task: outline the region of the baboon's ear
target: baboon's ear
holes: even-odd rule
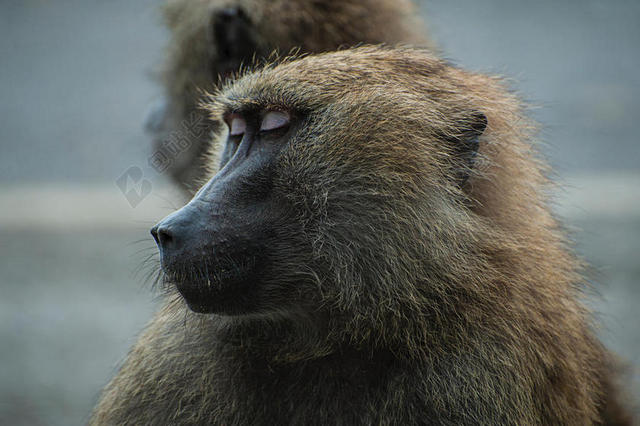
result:
[[[487,126],[487,118],[482,112],[474,112],[471,116],[469,120],[461,124],[459,128],[459,132],[451,141],[454,145],[455,153],[457,157],[456,166],[457,171],[456,174],[459,185],[463,185],[469,177],[470,171],[474,167],[479,147],[479,138],[484,132]]]

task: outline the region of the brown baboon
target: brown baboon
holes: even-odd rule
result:
[[[153,135],[155,152],[152,165],[159,171],[166,172],[190,193],[207,179],[203,154],[207,150],[215,124],[198,107],[201,89],[211,90],[225,77],[237,71],[241,64],[251,64],[254,60],[265,57],[275,50],[285,53],[295,48],[305,52],[322,52],[363,43],[373,44],[384,43],[392,44],[403,43],[423,46],[428,44],[423,26],[410,0],[169,0],[165,8],[165,19],[171,33],[162,79],[166,97],[150,116],[147,127]]]
[[[245,75],[215,95],[210,108],[212,119],[227,122],[220,171],[182,208],[151,229],[159,247],[168,293],[166,302],[105,390],[93,417],[93,424],[438,425],[555,425],[628,424],[632,421],[618,403],[609,366],[609,355],[592,333],[588,311],[580,304],[582,282],[577,263],[546,203],[544,169],[530,144],[532,125],[523,115],[521,105],[499,79],[455,69],[424,51],[407,48],[364,47],[282,61]]]

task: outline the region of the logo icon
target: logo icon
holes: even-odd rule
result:
[[[147,179],[143,178],[143,172],[141,168],[137,166],[131,166],[116,180],[116,184],[131,206],[134,208],[152,192],[152,183]]]

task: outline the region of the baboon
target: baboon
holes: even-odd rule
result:
[[[280,60],[238,78],[213,95],[208,108],[212,118],[228,124],[216,137],[223,147],[219,171],[186,206],[161,221],[151,231],[159,247],[167,290],[166,301],[105,391],[93,415],[92,424],[357,425],[556,425],[631,424],[631,419],[618,402],[608,353],[594,335],[582,298],[580,268],[547,204],[545,168],[531,145],[534,126],[525,118],[522,105],[498,78],[462,71],[419,49],[365,46],[336,52]]]
[[[171,35],[160,79],[165,92],[165,99],[157,105],[147,122],[147,127],[154,140],[153,166],[159,171],[168,173],[189,195],[207,179],[206,162],[203,153],[207,151],[215,125],[198,106],[202,90],[211,90],[225,78],[237,71],[242,64],[251,65],[256,60],[267,57],[275,50],[285,53],[297,48],[304,52],[324,52],[361,43],[376,44],[381,43],[432,46],[425,36],[424,26],[410,0],[169,0],[164,9],[165,20]]]

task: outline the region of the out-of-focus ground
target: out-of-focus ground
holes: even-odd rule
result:
[[[154,310],[154,292],[143,283],[146,270],[135,272],[146,255],[155,249],[147,229],[181,202],[165,180],[148,166],[149,144],[141,129],[146,110],[159,94],[149,75],[159,60],[166,35],[159,23],[158,0],[57,0],[0,1],[0,264],[0,425],[67,425],[85,422],[96,396]],[[538,106],[532,113],[542,124],[543,151],[552,162],[565,189],[556,193],[556,210],[572,230],[578,252],[592,264],[593,305],[602,324],[602,339],[635,366],[640,366],[640,248],[640,147],[636,130],[640,105],[640,3],[630,0],[579,0],[523,2],[500,0],[446,2],[431,0],[422,2],[434,36],[449,60],[466,68],[508,75],[524,98]],[[136,208],[132,208],[115,183],[130,166],[138,166],[154,188]]]

